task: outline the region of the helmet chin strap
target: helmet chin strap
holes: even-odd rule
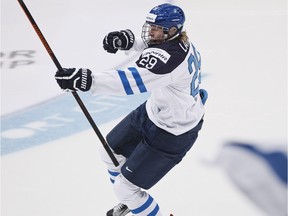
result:
[[[175,34],[174,36],[172,36],[172,37],[168,38],[168,34],[166,34],[166,38],[164,37],[166,41],[169,41],[172,40],[176,38],[180,35],[180,33]],[[167,38],[168,38],[168,39]]]

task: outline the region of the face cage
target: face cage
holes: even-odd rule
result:
[[[141,37],[144,42],[147,46],[152,45],[164,43],[167,38],[168,34],[168,29],[161,26],[147,23],[144,23],[142,30]],[[150,35],[151,29],[152,27],[155,28],[162,30],[164,34],[163,33],[163,38],[161,38],[153,39]]]

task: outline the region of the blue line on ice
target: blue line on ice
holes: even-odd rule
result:
[[[69,93],[65,94],[29,108],[13,114],[1,117],[2,124],[1,127],[1,155],[4,155],[38,145],[64,137],[72,135],[92,128],[75,100]],[[81,98],[97,126],[104,123],[111,121],[127,114],[148,98],[148,93],[138,95],[118,97],[114,96],[92,96],[88,94],[79,93]]]

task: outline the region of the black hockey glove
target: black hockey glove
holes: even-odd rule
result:
[[[79,90],[83,91],[87,91],[91,88],[92,82],[92,72],[88,69],[86,69],[80,68],[77,72],[75,68],[63,68],[63,71],[57,71],[55,75],[55,78],[60,88],[66,91],[75,91]]]
[[[124,30],[112,32],[111,32],[103,38],[103,49],[110,53],[115,53],[119,50],[118,49],[124,50],[128,50],[133,46],[135,38],[134,35],[131,30],[128,29]]]

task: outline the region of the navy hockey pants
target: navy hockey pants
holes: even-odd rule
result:
[[[203,119],[199,122],[197,126],[185,133],[177,136],[170,133],[156,126],[148,117],[145,106],[145,102],[129,114],[118,124],[117,124],[107,136],[107,141],[110,147],[114,150],[116,154],[120,154],[126,157],[127,161],[122,165],[121,172],[124,177],[134,184],[144,189],[149,189],[154,185],[177,164],[180,162],[190,148],[192,147],[198,136],[198,133],[201,129],[203,123]]]

